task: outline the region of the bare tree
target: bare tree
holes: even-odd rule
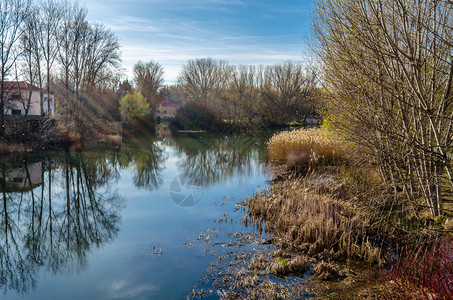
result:
[[[24,105],[25,111],[25,115],[27,115],[30,106],[34,84],[42,88],[42,81],[41,62],[42,58],[38,38],[39,24],[36,17],[39,13],[35,6],[31,6],[31,12],[26,19],[23,28],[23,33],[21,38],[22,66],[22,75],[30,84],[28,94],[26,101],[26,105]],[[41,112],[43,111],[42,106],[42,98],[41,96],[40,106]]]
[[[411,203],[421,196],[431,211],[433,218],[443,214],[444,186],[453,187],[453,176],[448,151],[452,148],[453,132],[453,94],[451,89],[453,80],[453,23],[453,3],[440,0],[386,0],[368,1],[364,0],[346,1],[318,0],[314,28],[318,43],[316,47],[319,56],[324,63],[325,85],[330,94],[326,103],[330,111],[329,117],[344,136],[369,149],[369,153],[379,166],[383,178],[392,184],[396,191],[403,189]]]
[[[164,72],[163,67],[157,62],[151,60],[150,62],[144,63],[141,61],[134,65],[133,71],[134,75],[134,80],[138,91],[146,98],[147,98],[151,105],[151,110],[157,105],[160,98],[159,91],[162,87],[164,80],[163,76]]]
[[[103,25],[95,23],[96,24],[91,24],[87,40],[87,49],[86,74],[84,74],[86,87],[94,86],[98,84],[103,84],[108,79],[113,78],[110,67],[119,68],[119,64],[121,60],[120,55],[118,39],[114,33],[103,26]]]
[[[261,75],[262,67],[250,66],[239,66],[233,74],[228,93],[228,97],[230,104],[230,111],[232,114],[233,118],[242,119],[248,119],[249,121],[257,115],[259,110],[260,97]]]
[[[59,30],[64,8],[61,3],[54,0],[41,0],[36,4],[39,6],[38,21],[40,28],[36,32],[37,37],[38,37],[42,55],[44,61],[46,74],[47,108],[42,107],[42,94],[41,97],[41,112],[43,113],[46,108],[48,114],[50,111],[50,100],[51,94],[50,87],[50,83],[52,75],[51,73],[59,51],[57,35]]]
[[[27,16],[30,3],[28,0],[2,0],[0,3],[0,60],[1,64],[0,77],[0,136],[4,136],[4,127],[5,121],[4,117],[5,99],[5,80],[10,73],[20,55],[20,52],[17,45],[22,33],[21,26]]]
[[[69,115],[77,111],[76,117],[80,120],[80,116],[84,100],[88,100],[91,102],[84,109],[91,106],[92,112],[100,111],[101,104],[97,104],[94,95],[98,95],[99,91],[106,87],[109,80],[116,80],[117,76],[116,70],[119,66],[120,61],[120,55],[118,39],[112,32],[100,24],[91,24],[86,20],[87,12],[86,8],[80,8],[77,4],[71,5],[66,3],[59,33],[58,61],[61,68],[61,80],[65,88],[59,90],[59,94],[63,96],[64,102]]]
[[[215,60],[211,58],[203,58],[201,59],[189,60],[183,67],[178,79],[178,83],[181,84],[188,100],[193,101],[206,106],[211,107],[219,106],[221,99],[221,95],[229,79],[231,78],[232,68],[227,62],[220,60]]]
[[[86,19],[86,10],[81,10],[73,16],[72,25],[70,29],[70,33],[71,41],[70,45],[71,49],[71,58],[72,64],[70,70],[70,74],[72,81],[72,86],[74,97],[79,105],[80,107],[82,100],[81,95],[81,91],[83,87],[85,71],[88,55],[88,38],[90,29],[88,21]]]
[[[304,68],[301,64],[288,61],[288,62],[267,67],[264,72],[264,79],[261,86],[261,91],[262,103],[261,107],[266,117],[274,122],[282,124],[294,120],[300,120],[308,115],[313,113],[312,102],[316,100],[312,99],[316,89],[316,77],[314,71],[308,68]]]
[[[67,2],[63,2],[63,6],[62,19],[58,33],[57,37],[59,45],[58,52],[57,60],[60,66],[61,71],[60,78],[62,78],[63,86],[59,88],[58,94],[60,98],[60,109],[63,109],[65,117],[68,117],[71,113],[71,109],[72,104],[70,92],[70,68],[72,64],[71,55],[71,34],[70,36],[72,21],[72,16],[74,12],[80,10],[79,6],[74,6],[74,7]]]

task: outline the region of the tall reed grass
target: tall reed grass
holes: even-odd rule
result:
[[[316,180],[308,180],[302,181],[295,179],[275,184],[255,194],[247,200],[248,213],[260,228],[264,223],[264,229],[274,234],[280,240],[293,246],[314,257],[338,259],[342,257],[359,257],[371,262],[381,262],[381,252],[379,248],[373,246],[369,238],[367,217],[355,212],[352,206],[345,202],[334,199],[335,187],[330,194],[325,185],[318,184]]]
[[[314,153],[321,162],[328,163],[334,163],[340,161],[343,157],[343,145],[339,140],[329,137],[320,129],[298,129],[300,130],[289,131],[285,131],[275,134],[269,141],[267,145],[269,157],[271,161],[285,161],[289,153],[296,151]]]

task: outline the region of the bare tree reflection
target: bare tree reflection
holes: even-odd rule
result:
[[[0,278],[0,287],[3,291],[14,290],[20,293],[25,293],[34,287],[36,275],[40,268],[45,268],[54,273],[70,270],[79,270],[85,268],[87,255],[91,249],[109,242],[117,235],[120,215],[124,200],[117,192],[112,190],[110,185],[117,177],[118,171],[108,160],[98,155],[67,152],[63,155],[32,162],[26,159],[20,164],[0,163],[0,186],[3,202],[0,209]]]
[[[21,253],[22,247],[16,237],[19,236],[19,227],[14,217],[19,211],[18,205],[13,199],[8,191],[11,189],[11,180],[8,180],[8,171],[2,166],[0,173],[1,175],[0,182],[2,190],[2,204],[0,210],[1,215],[0,222],[0,235],[3,239],[0,239],[0,286],[4,290],[13,289],[23,293],[35,285],[34,276],[35,272],[33,264],[25,257]]]
[[[180,153],[185,158],[181,161],[180,166],[186,179],[193,185],[202,186],[208,186],[234,177],[245,178],[250,176],[264,167],[257,162],[266,160],[265,144],[269,136],[259,135],[254,137],[249,135],[231,135],[219,137],[204,134],[199,136],[181,136],[168,142],[176,146]]]
[[[127,166],[131,162],[135,171],[133,178],[134,185],[139,188],[143,188],[149,190],[156,190],[163,182],[161,175],[163,164],[166,158],[163,148],[159,146],[158,142],[153,138],[144,136],[139,138],[131,139],[127,141],[119,154],[119,159],[123,164],[123,166]]]

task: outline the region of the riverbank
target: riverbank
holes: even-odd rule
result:
[[[118,145],[122,143],[122,134],[110,129],[105,126],[98,130],[86,130],[82,133],[72,132],[54,122],[50,127],[38,132],[28,134],[10,135],[0,140],[0,155],[16,154],[37,152],[38,151],[46,151],[65,150],[74,147],[77,149],[82,149],[84,143],[102,143],[114,145]]]
[[[450,230],[452,219],[449,215],[433,220],[427,212],[427,208],[420,205],[415,208],[405,200],[403,194],[394,193],[381,179],[378,171],[370,162],[360,162],[360,149],[351,151],[337,140],[328,138],[319,130],[298,130],[273,136],[268,144],[269,158],[281,166],[275,168],[274,177],[270,186],[257,192],[244,202],[248,215],[246,221],[272,235],[272,243],[277,248],[267,262],[267,272],[274,276],[310,276],[312,282],[306,289],[321,298],[346,298],[350,299],[376,297],[416,299],[423,295],[430,295],[435,299],[443,299],[452,292],[453,265],[448,257],[453,254]],[[427,279],[435,272],[439,285]],[[299,268],[301,260],[305,262],[305,268]],[[412,272],[413,277],[407,277]]]
[[[57,138],[54,137],[50,138],[43,136],[38,137],[29,137],[26,139],[19,139],[13,140],[9,139],[0,141],[0,155],[16,154],[29,153],[39,151],[50,151],[67,149],[76,142],[67,136],[60,136]]]

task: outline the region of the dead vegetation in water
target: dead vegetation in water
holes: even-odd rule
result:
[[[373,268],[384,264],[386,247],[406,226],[399,220],[406,220],[411,208],[407,203],[387,192],[376,170],[366,162],[355,161],[348,157],[348,164],[329,166],[329,161],[346,159],[346,154],[335,151],[329,151],[340,156],[331,156],[315,166],[311,165],[307,173],[302,174],[280,167],[279,176],[275,176],[270,186],[256,193],[241,205],[248,210],[244,220],[246,224],[252,224],[272,235],[271,242],[277,249],[271,252],[252,252],[237,260],[227,256],[222,258],[223,266],[216,264],[210,272],[215,289],[209,291],[223,299],[281,299],[297,299],[307,295],[335,299],[345,299],[372,298],[377,295],[380,288],[375,282],[365,280]],[[281,153],[280,161],[285,159],[295,145],[286,133],[278,146],[275,138],[269,142],[269,152],[273,151],[271,145]],[[298,288],[281,282],[275,278],[299,278]],[[313,145],[305,129],[305,145]],[[301,147],[297,150],[315,153],[312,146],[306,149]],[[404,212],[404,217],[395,219],[395,212]],[[193,290],[203,293],[203,289]],[[316,146],[319,153],[322,147]],[[193,296],[201,295],[193,292]],[[330,148],[324,144],[324,149]]]
[[[297,257],[291,258],[287,261],[273,256],[271,252],[259,250],[257,251],[233,251],[223,256],[219,256],[216,261],[212,263],[203,281],[199,283],[186,298],[189,299],[201,299],[205,297],[214,295],[221,299],[299,299],[309,295],[302,279],[294,281],[285,281],[282,276],[289,274],[293,270],[297,270],[306,272],[308,268],[308,262],[305,257]],[[281,265],[284,272],[275,272],[275,263]],[[211,283],[211,287],[205,287]]]
[[[188,299],[203,299],[207,297],[213,297],[221,299],[300,299],[313,294],[309,294],[307,286],[310,266],[312,262],[307,256],[278,250],[272,251],[274,247],[269,239],[263,236],[258,232],[228,232],[224,235],[219,228],[204,229],[197,238],[191,240],[190,247],[203,247],[205,255],[215,255],[216,259],[212,262],[204,276],[200,281],[196,283],[186,297]]]
[[[340,271],[338,266],[331,262],[326,262],[322,260],[313,266],[313,272],[318,279],[321,280],[331,280],[335,278],[344,277],[345,277],[344,272]]]
[[[271,182],[271,186],[256,193],[246,201],[247,213],[246,222],[251,223],[273,235],[272,242],[277,247],[278,259],[271,261],[272,267],[268,269],[274,274],[286,274],[289,270],[288,253],[297,253],[307,256],[311,267],[310,272],[317,281],[314,291],[320,298],[345,299],[372,298],[383,294],[382,288],[376,278],[368,276],[379,266],[383,266],[389,254],[389,250],[400,253],[401,249],[395,246],[395,242],[400,241],[412,233],[416,235],[427,235],[422,230],[437,231],[447,228],[451,221],[447,218],[431,221],[435,228],[429,228],[429,220],[423,218],[421,203],[407,201],[403,194],[394,193],[392,187],[386,186],[376,168],[368,161],[363,161],[359,149],[347,154],[343,151],[335,158],[316,161],[311,160],[306,172],[301,172],[290,163],[307,163],[303,158],[290,160],[292,151],[305,151],[309,153],[335,153],[328,144],[313,142],[319,136],[319,132],[302,130],[298,132],[286,132],[274,136],[269,143],[269,154],[275,161],[284,162],[286,157],[286,167],[278,166],[278,171]],[[393,291],[389,295],[397,295]],[[335,162],[342,162],[341,166]]]
[[[291,247],[296,250],[316,258],[322,258],[359,257],[371,263],[381,263],[381,254],[379,248],[374,246],[369,238],[370,234],[370,221],[367,215],[356,211],[351,204],[339,198],[346,195],[346,191],[342,191],[341,185],[328,184],[323,178],[307,178],[303,181],[297,178],[287,180],[273,185],[257,193],[246,201],[248,215],[252,217],[252,221],[260,227],[263,225],[266,232],[274,234],[274,242],[277,246],[285,248]]]

